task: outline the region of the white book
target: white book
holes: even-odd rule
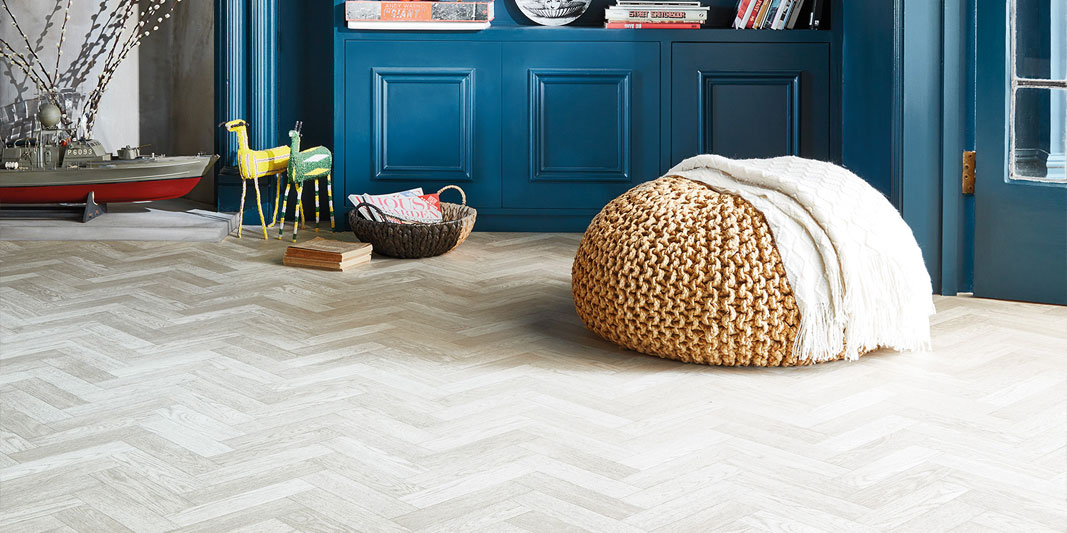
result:
[[[708,7],[704,6],[698,1],[682,1],[674,2],[670,1],[630,0],[618,0],[615,6],[622,7],[694,7],[702,7],[705,9],[709,9]]]
[[[772,18],[770,28],[774,30],[779,30],[783,29],[788,15],[789,7],[793,2],[793,0],[782,0],[780,3],[776,12]]]
[[[349,21],[346,26],[350,29],[406,31],[472,31],[488,29],[491,25],[491,21],[438,22],[386,21]]]
[[[796,0],[792,7],[792,11],[789,17],[789,20],[786,27],[788,29],[794,29],[796,23],[799,18],[803,6],[806,0]]]

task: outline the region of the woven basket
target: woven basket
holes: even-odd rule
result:
[[[451,188],[460,192],[462,204],[441,203],[443,221],[434,223],[397,223],[368,220],[359,215],[358,210],[363,207],[373,209],[384,215],[376,206],[363,201],[348,213],[349,224],[356,237],[361,241],[372,244],[374,252],[397,258],[419,258],[436,256],[446,253],[461,244],[470,234],[474,226],[477,213],[475,209],[467,206],[465,193],[459,186],[449,185],[439,190],[438,194]]]
[[[572,269],[572,291],[578,315],[591,331],[628,349],[669,359],[715,365],[791,366],[811,364],[791,353],[801,317],[771,232],[762,214],[740,197],[716,192],[703,184],[677,177],[666,177],[637,186],[608,204],[592,221],[579,246]]]

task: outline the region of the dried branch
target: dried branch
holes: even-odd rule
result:
[[[59,72],[60,62],[62,55],[62,48],[65,38],[65,31],[70,18],[70,10],[73,0],[68,0],[65,10],[60,32],[60,38],[57,47],[57,54],[54,74],[53,79],[59,81]]]
[[[107,54],[93,88],[87,94],[80,111],[85,136],[91,136],[102,97],[120,66],[141,43],[143,39],[159,29],[159,25],[170,18],[182,0],[153,0],[146,9],[138,13],[136,0],[120,0],[114,8],[109,8],[107,0],[101,0],[98,11],[92,18],[93,24],[81,49],[82,53],[71,63],[70,71],[82,71],[80,77],[76,74],[60,76],[61,55],[73,0],[67,0],[57,46],[57,55],[54,74],[50,74],[8,5],[7,0],[0,0],[2,6],[26,45],[27,53],[21,53],[9,43],[0,39],[0,53],[11,65],[24,73],[37,88],[42,97],[61,107],[58,97],[61,90],[60,81],[64,77],[73,84],[80,84],[95,66],[100,55],[106,50]],[[71,123],[70,116],[65,112],[62,117],[64,127],[74,138],[78,127]],[[63,4],[63,0],[57,0],[56,8],[48,18],[42,37],[50,29],[52,17]],[[98,28],[100,33],[91,45],[88,41]],[[99,25],[97,21],[104,14],[108,15],[103,25]],[[96,54],[89,54],[90,50],[96,49],[96,43],[102,43]],[[138,16],[139,21],[133,25],[134,16]]]

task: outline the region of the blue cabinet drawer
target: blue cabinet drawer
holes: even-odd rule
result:
[[[830,158],[830,52],[827,43],[673,43],[672,64],[671,164],[700,153],[713,153],[735,158],[747,158],[795,155],[825,160]]]
[[[457,184],[467,192],[469,202],[476,207],[500,207],[500,43],[470,42],[364,42],[350,41],[345,43],[344,96],[340,103],[344,134],[344,193],[384,193],[421,186],[429,193],[446,184]]]
[[[660,42],[548,43],[514,42],[503,44],[502,91],[502,205],[506,208],[598,208],[637,183],[656,178],[659,170]]]

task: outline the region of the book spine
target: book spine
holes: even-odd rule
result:
[[[479,31],[491,27],[491,21],[393,21],[367,20],[365,21],[347,21],[347,28],[355,30],[415,31],[447,31],[451,32],[462,31]]]
[[[605,24],[605,28],[614,29],[697,29],[701,27],[701,24],[695,23],[645,23],[641,22],[635,23],[613,22],[609,22]]]
[[[761,29],[766,17],[767,12],[773,0],[764,0],[756,19],[753,25],[753,29]]]
[[[605,13],[607,17],[613,19],[654,19],[673,20],[696,19],[706,19],[706,12],[700,11],[674,10],[651,10],[629,9],[618,10],[612,9]]]
[[[753,2],[753,0],[740,0],[734,22],[733,23],[733,28],[738,29],[744,29],[744,21],[746,21],[749,13],[750,13]]]
[[[646,19],[630,18],[625,19],[607,19],[605,23],[608,24],[630,24],[634,23],[649,24],[683,24],[699,26],[703,24],[703,21],[690,19],[658,19],[650,18]]]
[[[769,29],[771,24],[778,9],[781,3],[781,0],[771,0],[768,9],[764,14],[760,27],[762,29]]]
[[[745,28],[752,29],[761,8],[765,0],[755,0],[754,8],[751,13],[749,18],[746,23]]]
[[[783,30],[790,10],[790,6],[794,3],[794,0],[783,0],[775,17],[771,28],[775,30]]]
[[[803,7],[805,0],[796,0],[791,8],[791,12],[789,18],[785,28],[790,30],[794,29]]]
[[[455,21],[472,22],[491,21],[493,17],[493,2],[457,2],[389,0],[391,1],[355,0],[346,3],[346,20],[351,21],[398,21],[421,22],[450,22]]]

